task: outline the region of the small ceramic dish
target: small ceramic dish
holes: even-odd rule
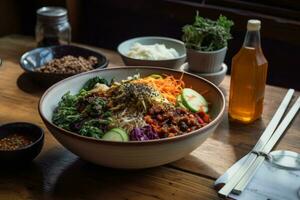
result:
[[[62,74],[56,73],[45,73],[36,71],[36,69],[42,66],[52,60],[56,58],[60,58],[64,56],[71,55],[75,57],[81,56],[87,58],[90,56],[95,56],[98,60],[98,64],[92,66],[96,69],[101,68],[106,68],[108,64],[107,58],[102,54],[98,52],[88,49],[76,46],[68,45],[57,45],[59,46],[43,47],[34,49],[23,54],[20,60],[20,64],[22,68],[32,76],[32,78],[38,82],[48,86],[53,84],[61,80],[70,76],[75,75],[75,73]]]
[[[227,65],[224,62],[221,66],[221,67],[220,71],[211,73],[203,73],[195,72],[190,70],[189,67],[188,63],[184,63],[180,68],[181,71],[188,72],[196,75],[206,79],[210,81],[216,85],[218,86],[224,79],[226,75],[226,73],[228,69]]]
[[[14,150],[11,150],[0,148],[0,161],[1,165],[16,163],[21,163],[28,162],[34,159],[40,152],[43,146],[44,142],[44,133],[43,129],[36,125],[30,123],[24,122],[16,122],[12,123],[9,123],[1,125],[0,126],[0,139],[6,138],[13,135],[14,134],[20,135],[24,137],[32,143],[29,144],[21,147]],[[0,145],[3,145],[2,141]]]
[[[118,52],[121,56],[123,60],[124,63],[129,66],[153,66],[177,69],[185,62],[186,58],[186,50],[183,42],[172,38],[162,37],[153,36],[149,36],[147,37],[141,37],[130,39],[121,43],[118,47]],[[179,57],[173,59],[155,60],[145,60],[132,58],[127,56],[128,53],[130,49],[135,43],[139,43],[143,45],[165,44],[166,48],[171,48],[175,49],[178,53]]]

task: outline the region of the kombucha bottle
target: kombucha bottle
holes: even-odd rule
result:
[[[230,88],[229,105],[229,116],[230,120],[237,121],[243,123],[250,123],[257,119],[261,116],[263,109],[263,104],[267,73],[268,63],[262,51],[260,39],[260,28],[261,24],[259,20],[249,20],[247,26],[247,31],[242,48],[239,51],[232,59],[231,78]]]

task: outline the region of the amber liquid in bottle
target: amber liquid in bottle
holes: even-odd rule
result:
[[[259,22],[259,26],[256,30],[252,25],[249,29],[249,19],[247,28],[248,28],[245,38],[243,46],[238,53],[234,56],[232,61],[231,78],[230,90],[229,103],[229,115],[230,119],[234,121],[238,121],[244,123],[250,123],[257,119],[261,116],[263,109],[263,105],[264,95],[267,73],[268,63],[263,54],[260,43],[260,32],[259,34],[260,23],[258,20],[254,20]]]

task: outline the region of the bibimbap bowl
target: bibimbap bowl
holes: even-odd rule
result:
[[[41,98],[39,104],[39,112],[42,119],[49,130],[56,139],[66,148],[84,160],[100,165],[114,168],[131,169],[138,169],[158,166],[172,162],[184,157],[201,145],[214,131],[222,119],[225,108],[225,98],[221,91],[213,84],[206,80],[188,73],[184,73],[179,71],[164,68],[150,67],[119,67],[88,72],[73,76],[57,83],[48,89]],[[69,91],[72,94],[78,93],[85,83],[92,78],[99,76],[109,80],[113,78],[117,81],[125,80],[128,77],[136,74],[138,74],[142,77],[148,76],[154,74],[166,74],[171,75],[178,79],[182,78],[186,85],[203,95],[209,103],[209,114],[211,118],[210,122],[204,126],[191,132],[176,136],[158,139],[142,141],[111,141],[84,136],[74,132],[66,130],[56,125],[52,121],[54,112],[63,95]]]

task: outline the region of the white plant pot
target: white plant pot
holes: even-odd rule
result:
[[[222,62],[223,64],[226,54],[227,50],[227,46],[223,48],[215,51],[199,51],[191,49],[187,49],[187,61],[189,65],[189,70],[196,72],[203,73],[209,73],[216,72],[220,71],[222,67]]]

